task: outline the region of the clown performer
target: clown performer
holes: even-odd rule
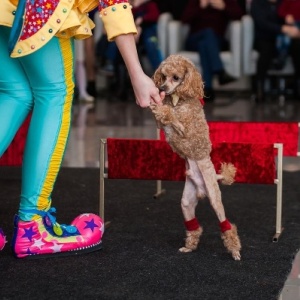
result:
[[[37,0],[1,0],[0,19],[0,129],[0,156],[5,152],[25,118],[31,113],[30,124],[25,146],[23,159],[21,192],[19,210],[14,220],[14,233],[12,241],[12,251],[17,258],[32,258],[90,252],[101,248],[101,240],[104,229],[103,221],[96,214],[81,214],[69,225],[56,223],[55,208],[51,207],[51,195],[62,161],[70,128],[72,102],[74,91],[74,39],[81,39],[89,37],[94,24],[88,17],[87,13],[99,5],[99,14],[103,21],[109,40],[115,40],[126,64],[138,105],[147,108],[151,102],[159,103],[161,99],[159,92],[152,81],[142,70],[137,54],[134,38],[136,31],[130,5],[125,0]],[[5,246],[6,238],[0,228],[0,250]]]

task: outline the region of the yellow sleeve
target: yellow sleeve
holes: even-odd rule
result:
[[[113,40],[116,36],[123,34],[127,34],[131,33],[136,34],[137,32],[132,13],[131,6],[127,3],[119,3],[102,9],[100,13],[107,35],[109,41]]]

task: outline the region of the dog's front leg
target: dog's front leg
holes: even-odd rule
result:
[[[185,246],[179,249],[180,252],[190,252],[197,249],[198,244],[200,240],[200,237],[203,231],[197,220],[195,216],[195,210],[198,202],[196,189],[191,179],[187,176],[184,189],[182,198],[181,203],[182,210],[185,222],[186,229],[186,233]]]
[[[184,127],[181,122],[177,119],[172,108],[170,106],[166,105],[156,105],[154,104],[150,106],[150,107],[155,117],[158,122],[165,126],[167,125],[171,125],[178,134],[183,137],[184,135]]]

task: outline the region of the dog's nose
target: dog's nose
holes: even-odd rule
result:
[[[166,87],[164,86],[160,86],[159,89],[159,91],[165,91],[166,89]]]

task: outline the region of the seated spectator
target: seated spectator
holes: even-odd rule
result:
[[[241,7],[236,0],[189,0],[182,16],[182,22],[188,24],[190,27],[190,31],[186,43],[186,49],[192,51],[197,51],[200,55],[202,71],[202,74],[205,86],[205,95],[208,100],[213,100],[215,98],[212,84],[214,76],[217,75],[220,85],[227,84],[235,80],[236,79],[226,73],[220,57],[220,53],[225,43],[225,34],[227,26],[231,20],[240,20],[243,14]]]
[[[85,59],[86,71],[87,81],[87,85],[86,89],[88,94],[89,94],[95,98],[97,97],[96,76],[97,71],[96,58],[94,30],[93,28],[92,33],[93,31],[93,36],[84,40]],[[95,8],[95,9],[89,12],[89,18],[94,21],[94,19],[100,17],[97,15],[98,9],[99,8]]]
[[[75,40],[75,58],[76,56],[75,63],[75,72],[76,86],[76,90],[78,94],[78,97],[79,101],[88,102],[92,102],[96,99],[95,98],[87,92],[87,73],[85,61],[86,57],[86,55],[84,47],[84,40]]]
[[[175,0],[177,1],[171,0],[154,0],[158,6],[159,9],[161,13],[167,12],[171,14],[174,20],[181,20],[181,17],[184,10],[187,4],[187,1],[185,0]]]
[[[155,2],[151,0],[131,0],[130,2],[132,3],[133,9],[132,11],[134,16],[136,25],[138,29],[139,34],[138,35],[137,44],[140,51],[145,51],[146,54],[150,62],[153,71],[155,71],[163,59],[162,53],[160,49],[158,44],[157,31],[157,23],[159,18],[160,12]]]
[[[284,23],[291,26],[296,25],[300,29],[300,0],[283,0],[279,5],[278,10],[278,14],[280,18],[284,19]],[[291,42],[291,38],[287,35],[280,33],[276,40],[276,44],[278,55],[273,65],[277,69],[282,69],[285,65],[289,52]]]
[[[294,24],[300,27],[300,1],[298,0],[282,0],[279,5],[278,10],[278,16],[284,19],[286,24],[292,25]]]
[[[138,32],[135,36],[138,52],[140,56],[145,53],[151,65],[151,72],[154,72],[162,61],[163,60],[163,56],[158,44],[157,31],[157,23],[160,13],[160,12],[155,2],[151,0],[131,0],[132,10]],[[114,75],[116,81],[112,88],[116,97],[126,99],[127,97],[128,80],[129,80],[124,63],[115,43],[113,42],[107,42],[106,35],[103,35],[98,45],[98,55],[105,59],[102,69],[107,75]]]
[[[279,6],[282,1],[270,0],[252,0],[251,7],[251,14],[253,18],[255,27],[255,48],[259,54],[259,58],[257,64],[257,68],[255,85],[256,99],[258,102],[264,100],[265,94],[264,87],[268,70],[272,67],[273,60],[277,53],[276,43],[277,41],[277,37],[281,34],[291,39],[291,42],[289,50],[289,54],[291,55],[295,71],[295,96],[299,98],[300,71],[300,29],[294,24],[285,24],[283,19],[280,18],[279,13]]]

